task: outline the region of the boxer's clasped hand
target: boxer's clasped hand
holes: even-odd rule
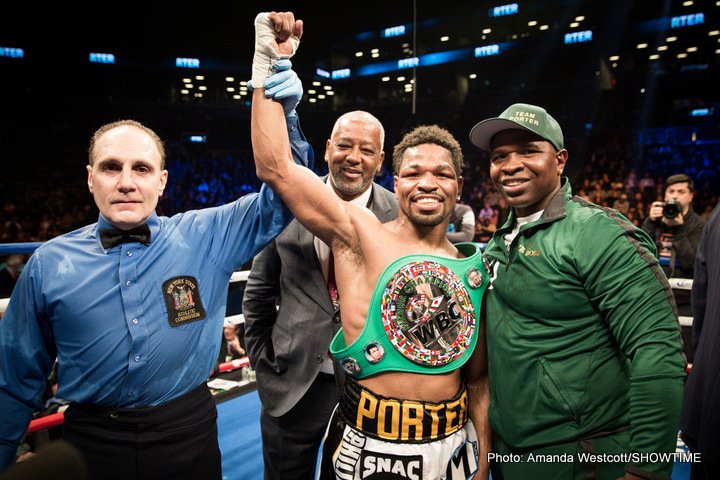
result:
[[[303,24],[301,20],[295,20],[292,12],[264,12],[257,15],[255,22],[255,52],[253,60],[253,66],[252,81],[255,86],[263,85],[266,78],[272,73],[271,68],[274,61],[279,58],[291,58],[297,50],[302,32]]]

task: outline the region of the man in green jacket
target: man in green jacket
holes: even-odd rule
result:
[[[670,288],[659,266],[654,241],[615,210],[600,207],[573,195],[568,179],[561,175],[568,159],[560,126],[543,108],[526,104],[513,104],[498,117],[479,122],[470,133],[471,143],[490,153],[490,176],[512,207],[509,219],[493,236],[485,252],[485,263],[493,281],[486,294],[487,336],[491,402],[489,417],[493,432],[493,479],[670,478],[676,444],[684,374],[676,309]]]

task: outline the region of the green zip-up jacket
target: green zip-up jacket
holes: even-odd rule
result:
[[[527,451],[550,445],[572,442],[624,429],[630,429],[628,452],[675,452],[685,364],[681,351],[679,324],[672,291],[658,263],[653,240],[614,209],[603,208],[572,195],[570,184],[564,177],[562,186],[539,220],[523,226],[507,250],[504,238],[512,229],[516,218],[513,211],[505,225],[496,232],[485,250],[485,262],[494,279],[486,294],[487,336],[491,403],[489,415],[494,433],[514,450]],[[672,461],[655,463],[642,462],[626,465],[628,471],[671,475]]]

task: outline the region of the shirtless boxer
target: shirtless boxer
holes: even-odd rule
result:
[[[253,69],[252,140],[258,178],[273,188],[304,226],[331,247],[335,261],[335,272],[340,301],[342,328],[331,344],[330,353],[348,374],[339,404],[329,424],[319,478],[362,478],[379,473],[400,478],[435,479],[486,478],[490,432],[485,418],[489,401],[487,392],[484,324],[480,322],[481,299],[488,282],[479,249],[473,244],[450,244],[446,235],[449,219],[462,187],[462,153],[459,145],[449,132],[436,126],[420,126],[406,135],[393,151],[394,188],[400,209],[397,220],[382,224],[368,211],[337,199],[311,170],[297,167],[292,160],[282,104],[264,96],[262,76],[256,77],[257,70],[265,70],[279,58],[292,56],[302,33],[302,21],[295,21],[293,13],[269,13],[256,17],[256,47]],[[383,357],[372,361],[364,354],[371,343],[382,345]],[[478,269],[484,278],[480,286],[468,280],[468,272]]]

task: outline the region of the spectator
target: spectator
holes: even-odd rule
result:
[[[677,174],[668,177],[665,183],[664,201],[656,201],[652,203],[649,214],[643,223],[642,227],[655,241],[667,277],[692,278],[696,252],[705,222],[692,208],[694,185],[692,179],[684,174]]]
[[[627,216],[630,206],[630,203],[628,199],[628,195],[625,193],[621,193],[619,197],[613,203],[613,208],[623,214]]]
[[[21,254],[13,254],[8,256],[3,264],[0,264],[0,298],[6,298],[10,297],[19,276],[25,263],[25,256]]]
[[[223,338],[218,359],[219,363],[226,362],[243,357],[244,357],[246,352],[242,345],[242,341],[241,337],[242,333],[240,325],[230,323],[226,320],[223,329]]]
[[[456,203],[448,225],[448,229],[447,238],[453,243],[469,242],[472,241],[475,235],[475,215],[471,207],[468,205],[460,203]]]

